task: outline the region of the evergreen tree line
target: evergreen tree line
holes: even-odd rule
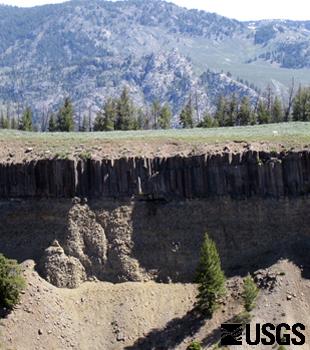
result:
[[[9,113],[5,114],[1,111],[0,118],[0,129],[11,129],[27,131],[34,131],[33,125],[32,122],[32,111],[30,107],[27,107],[24,111],[22,117],[20,118],[12,117],[8,114]]]
[[[65,98],[63,105],[59,109],[59,111],[55,114],[51,114],[48,118],[48,127],[42,127],[42,131],[46,131],[46,129],[49,131],[74,131],[74,115],[73,106],[70,98]],[[26,107],[20,119],[9,115],[9,113],[3,114],[5,113],[1,112],[0,117],[0,129],[13,129],[25,131],[37,131],[38,129],[33,122],[33,113],[30,107]]]
[[[94,121],[93,130],[98,131],[127,130],[152,129],[168,129],[171,125],[172,112],[168,103],[161,105],[158,101],[154,101],[151,106],[150,110],[145,110],[135,107],[133,102],[129,95],[127,88],[124,88],[119,98],[109,98],[98,113]]]
[[[258,98],[255,105],[251,104],[249,97],[245,96],[240,100],[233,94],[229,97],[220,96],[214,115],[206,113],[203,120],[197,125],[201,127],[218,127],[233,126],[250,125],[276,123],[294,121],[310,121],[310,87],[302,88],[301,86],[292,100],[289,100],[288,104],[284,105],[279,97],[274,95],[270,89],[267,90],[264,96]]]
[[[239,99],[233,93],[230,97],[220,96],[214,114],[206,113],[200,121],[196,120],[194,107],[190,96],[179,114],[179,123],[182,128],[205,127],[204,128],[263,124],[293,121],[310,121],[310,87],[300,87],[294,97],[292,89],[288,102],[285,106],[279,97],[272,92],[271,88],[267,88],[263,96],[258,98],[254,106],[247,95]],[[108,98],[92,122],[90,115],[79,118],[78,131],[102,131],[125,130],[154,129],[166,129],[171,128],[172,112],[168,103],[162,104],[156,99],[149,108],[144,109],[136,107],[129,94],[129,90],[125,87],[118,98]],[[41,130],[53,132],[69,132],[75,130],[73,104],[68,96],[56,113],[52,113],[43,119]],[[15,118],[1,112],[0,117],[0,129],[17,129],[27,131],[36,131],[33,122],[33,114],[31,108],[27,107],[24,111],[21,118]]]

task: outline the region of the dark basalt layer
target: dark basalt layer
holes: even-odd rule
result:
[[[233,198],[246,198],[256,196],[263,197],[276,197],[305,195],[310,193],[310,151],[271,154],[263,152],[248,151],[240,154],[229,153],[186,157],[154,158],[124,158],[113,160],[96,160],[44,159],[21,164],[0,163],[0,198],[67,198],[78,196],[93,198],[118,198],[131,197],[153,199],[183,199],[206,198],[217,196],[229,196]]]

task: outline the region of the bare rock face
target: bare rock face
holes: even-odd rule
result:
[[[179,156],[155,158],[134,157],[114,159],[61,160],[57,159],[48,159],[34,160],[27,163],[13,164],[0,163],[0,199],[17,198],[72,198],[76,196],[90,199],[99,198],[121,199],[126,198],[159,199],[172,200],[223,197],[230,197],[234,199],[244,199],[253,197],[268,198],[297,197],[310,194],[310,154],[309,150],[294,152],[283,152],[275,154],[255,151],[248,151],[239,153],[207,154],[184,157]],[[78,220],[83,220],[83,214]]]
[[[76,205],[69,211],[68,218],[68,233],[64,244],[64,248],[67,254],[76,258],[81,262],[85,269],[88,276],[96,275],[99,279],[103,275],[105,263],[107,259],[107,242],[104,230],[96,221],[96,216],[87,205]]]
[[[61,246],[56,240],[46,250],[41,263],[41,269],[47,280],[53,284],[59,287],[75,288],[81,283],[92,277],[102,279],[105,271],[105,264],[107,260],[107,243],[105,234],[103,228],[96,221],[96,216],[87,205],[83,205],[77,204],[72,207],[68,214],[68,232]]]

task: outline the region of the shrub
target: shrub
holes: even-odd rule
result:
[[[201,350],[201,348],[202,350],[201,343],[197,341],[193,341],[188,347],[187,350]]]
[[[242,298],[243,296],[245,310],[249,312],[255,307],[255,301],[259,292],[259,290],[256,285],[251,276],[249,274],[244,280]]]
[[[214,241],[209,238],[207,234],[206,235],[202,246],[200,259],[197,274],[197,283],[199,284],[198,288],[197,305],[200,312],[209,316],[212,316],[213,312],[216,310],[219,298],[225,295],[225,277],[223,272],[221,268],[221,264],[219,255]]]
[[[248,311],[244,311],[233,317],[233,318],[229,323],[243,324],[242,325],[243,327],[247,324],[251,322],[252,317],[250,313]]]
[[[19,266],[15,260],[8,259],[0,253],[0,308],[12,309],[14,305],[18,304],[20,293],[25,286],[25,280],[21,275],[21,271]]]

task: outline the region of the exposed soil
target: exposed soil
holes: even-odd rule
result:
[[[123,157],[137,157],[141,156],[150,158],[157,157],[189,156],[205,154],[221,154],[225,152],[237,153],[249,150],[255,150],[269,152],[278,152],[290,150],[308,149],[308,145],[302,145],[294,147],[288,147],[280,142],[250,142],[243,141],[221,142],[210,143],[195,141],[195,142],[164,139],[162,140],[149,139],[141,140],[123,140],[119,141],[115,140],[110,140],[90,139],[88,142],[68,139],[49,141],[50,142],[23,140],[16,139],[10,139],[0,140],[0,160],[3,162],[17,163],[40,159],[48,159],[56,157],[61,158],[77,158],[90,156],[94,159],[117,159]]]
[[[197,288],[192,284],[158,284],[153,282],[113,284],[95,281],[82,284],[79,288],[72,290],[55,288],[37,275],[32,261],[25,261],[23,266],[28,285],[17,308],[6,318],[1,321],[0,336],[1,348],[6,350],[77,349],[105,349],[110,350],[125,349],[129,350],[142,349],[177,349],[184,350],[193,339],[201,340],[205,349],[211,349],[220,337],[219,327],[221,323],[230,319],[241,311],[240,289],[241,281],[237,276],[228,281],[229,295],[211,320],[203,320],[192,311]],[[304,350],[309,349],[310,325],[310,281],[301,277],[301,268],[286,260],[281,260],[269,269],[278,275],[274,291],[262,290],[257,302],[257,306],[253,312],[254,318],[252,322],[292,323],[301,322],[305,324],[307,345],[288,348]]]

